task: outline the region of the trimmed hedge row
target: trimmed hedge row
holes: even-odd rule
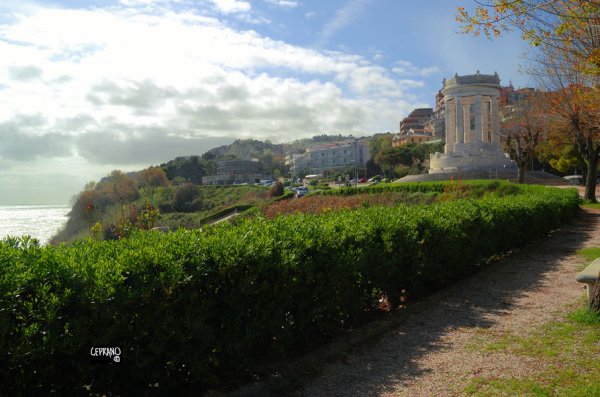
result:
[[[427,206],[376,207],[317,215],[304,214],[281,217],[268,221],[263,219],[244,221],[235,227],[222,224],[200,231],[180,230],[176,233],[140,232],[124,240],[108,242],[84,241],[69,246],[39,247],[15,238],[1,242],[0,250],[0,395],[69,395],[90,394],[151,395],[192,394],[229,384],[228,379],[249,377],[254,368],[292,357],[366,321],[383,293],[395,303],[404,289],[417,296],[470,272],[479,260],[531,241],[563,223],[577,212],[579,200],[576,191],[526,186],[521,195],[505,198],[490,197],[482,200],[458,200]],[[116,346],[122,349],[122,361],[117,364],[90,364],[91,346]]]
[[[315,194],[328,195],[343,195],[343,196],[367,193],[396,192],[431,192],[442,193],[448,184],[448,182],[408,182],[406,183],[384,183],[371,186],[357,187],[342,187],[338,189],[333,189],[325,191],[315,192]]]
[[[489,190],[494,191],[500,188],[512,188],[518,190],[522,186],[499,180],[471,180],[469,181],[459,181],[449,182],[445,181],[427,182],[384,183],[370,186],[358,187],[343,187],[339,189],[334,189],[326,191],[315,192],[314,194],[327,195],[338,195],[347,196],[367,193],[372,194],[387,192],[427,193],[443,193],[450,187],[458,188],[462,187],[466,189],[480,191]]]

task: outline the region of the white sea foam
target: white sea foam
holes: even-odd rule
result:
[[[46,244],[50,239],[63,225],[67,219],[67,214],[71,208],[65,205],[43,205],[33,206],[15,205],[13,206],[0,206],[0,239],[8,235],[15,236],[29,235],[38,239],[41,244]]]

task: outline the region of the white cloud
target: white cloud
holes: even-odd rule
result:
[[[161,0],[120,0],[120,3],[127,6],[144,5],[150,5],[155,4]]]
[[[210,0],[217,9],[221,12],[225,14],[235,13],[246,12],[250,11],[251,7],[250,3],[245,1],[235,0]]]
[[[268,3],[279,6],[285,8],[295,8],[299,6],[299,4],[297,1],[285,0],[266,0]]]
[[[112,119],[131,124],[163,124],[172,119],[178,106],[203,100],[220,107],[222,98],[217,94],[238,87],[251,95],[238,100],[258,104],[277,86],[275,103],[294,104],[289,99],[294,97],[298,107],[322,95],[321,91],[334,92],[328,101],[342,104],[348,109],[347,97],[387,95],[400,98],[406,89],[416,85],[395,80],[389,72],[360,56],[335,52],[323,52],[291,45],[262,36],[253,31],[236,31],[225,26],[215,19],[188,13],[169,13],[160,17],[129,10],[116,11],[47,9],[22,17],[14,25],[5,25],[0,32],[0,49],[11,61],[0,67],[0,84],[9,87],[0,92],[0,120],[9,118],[22,109],[46,115],[49,125],[54,119],[76,114],[90,114],[95,120]],[[283,80],[260,73],[263,69],[281,68],[297,75]],[[337,81],[336,90],[331,91],[331,84],[314,80],[309,83],[302,83],[302,74],[318,75],[324,80]],[[245,132],[260,134],[261,128],[248,129],[246,124]],[[205,96],[201,98],[188,94],[199,90]],[[368,128],[363,123],[357,123],[355,129]],[[281,87],[295,87],[282,92]],[[215,131],[199,131],[210,135]],[[306,130],[305,135],[318,132]],[[319,120],[317,113],[308,112]],[[294,92],[302,92],[303,96],[296,96]]]
[[[318,43],[320,45],[327,43],[329,39],[342,30],[353,23],[363,12],[373,0],[349,0],[343,7],[337,10],[334,17],[324,25],[320,33]]]
[[[400,60],[395,63],[397,65],[391,70],[395,73],[402,75],[414,76],[415,75],[423,77],[427,77],[433,75],[441,73],[441,69],[436,66],[420,67],[415,65],[409,61]]]
[[[197,154],[235,138],[248,137],[284,142],[324,132],[366,134],[394,129],[399,116],[420,105],[410,99],[410,90],[421,85],[418,79],[396,79],[394,73],[359,55],[310,49],[271,39],[251,30],[241,31],[230,28],[217,19],[197,14],[191,11],[154,13],[145,8],[118,7],[104,10],[95,9],[79,10],[38,8],[0,26],[0,52],[4,59],[0,67],[0,162],[42,164],[52,174],[72,174],[69,158],[90,175],[90,179],[106,174],[111,168],[127,168],[160,163],[178,155]]]

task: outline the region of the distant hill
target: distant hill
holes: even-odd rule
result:
[[[327,135],[323,134],[309,138],[294,141],[290,143],[274,144],[268,140],[262,141],[252,139],[238,140],[229,145],[225,145],[214,148],[205,153],[202,157],[216,160],[233,158],[249,160],[254,158],[259,159],[267,152],[275,156],[283,156],[287,151],[300,152],[304,152],[307,147],[324,143],[354,138],[351,135],[347,136],[339,134],[337,135]]]
[[[308,147],[325,143],[355,138],[351,135],[348,136],[340,134],[336,135],[328,135],[324,134],[322,135],[314,136],[312,137],[294,141],[288,144],[287,145],[287,151],[292,151],[296,153],[301,153],[305,151],[307,147]]]
[[[269,141],[262,141],[250,139],[245,140],[237,140],[232,143],[233,144],[220,146],[212,149],[205,153],[204,158],[214,156],[215,159],[228,158],[235,158],[245,160],[250,160],[254,158],[259,158],[267,151],[269,151],[275,155],[283,155],[288,144],[274,144]]]

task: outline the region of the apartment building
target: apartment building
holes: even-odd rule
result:
[[[291,153],[286,156],[286,164],[288,164],[292,175],[297,176],[309,174],[320,174],[322,175],[328,171],[332,171],[351,168],[355,167],[364,168],[367,162],[370,158],[370,153],[368,139],[364,138],[353,139],[317,145],[308,147],[304,153],[297,154]]]

